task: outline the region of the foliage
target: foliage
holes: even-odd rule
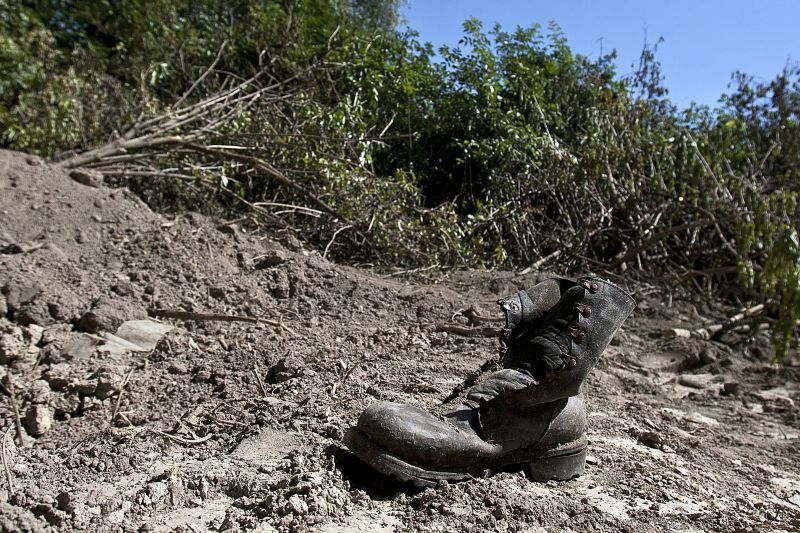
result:
[[[484,30],[477,20],[467,20],[460,46],[435,51],[412,31],[398,32],[400,0],[240,0],[234,1],[34,0],[18,3],[0,0],[0,68],[9,74],[0,79],[0,145],[63,158],[123,139],[159,116],[164,123],[248,80],[235,103],[214,106],[216,114],[169,129],[169,134],[208,146],[226,146],[272,166],[283,181],[243,160],[174,143],[141,148],[136,160],[107,159],[91,164],[113,176],[128,176],[128,184],[152,202],[174,207],[197,207],[198,197],[185,191],[193,183],[213,192],[222,206],[233,197],[263,204],[272,222],[290,228],[336,257],[409,266],[452,265],[493,268],[541,265],[545,257],[560,269],[654,278],[770,304],[770,319],[781,356],[795,343],[800,309],[800,177],[800,69],[790,66],[772,82],[760,83],[739,72],[716,110],[697,105],[680,111],[670,103],[653,46],[645,48],[633,75],[621,79],[614,70],[614,53],[592,59],[573,53],[558,26]],[[178,177],[182,182],[153,181],[155,175]]]

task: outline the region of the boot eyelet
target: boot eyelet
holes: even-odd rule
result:
[[[585,332],[579,329],[575,328],[570,328],[569,334],[575,343],[581,344],[585,338]]]
[[[576,308],[581,315],[585,318],[586,318],[590,317],[592,313],[592,309],[588,306],[583,304],[579,304],[575,306],[577,307]]]
[[[570,368],[574,368],[577,364],[577,359],[574,357],[566,355],[567,356],[563,356],[566,366]]]

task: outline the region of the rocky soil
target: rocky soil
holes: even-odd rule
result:
[[[627,285],[640,303],[588,381],[590,455],[585,476],[566,483],[533,483],[517,470],[470,481],[417,491],[376,474],[343,449],[340,438],[366,405],[383,398],[435,409],[455,385],[496,351],[497,340],[437,331],[437,323],[468,324],[469,308],[485,316],[497,316],[494,301],[544,276],[509,272],[379,273],[330,263],[289,235],[190,214],[171,218],[155,214],[127,190],[107,188],[99,176],[69,174],[37,158],[0,151],[0,417],[5,471],[0,473],[0,531],[22,531],[556,531],[800,531],[800,441],[798,367],[770,365],[772,350],[766,337],[730,333],[711,341],[665,337],[660,333],[670,327],[696,327],[734,312],[707,302],[682,301],[667,288]]]

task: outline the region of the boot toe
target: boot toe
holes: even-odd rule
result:
[[[357,428],[375,444],[387,452],[400,458],[432,467],[447,468],[471,465],[485,456],[491,456],[494,447],[484,442],[474,434],[461,431],[420,408],[391,402],[379,402],[368,407],[359,418]]]

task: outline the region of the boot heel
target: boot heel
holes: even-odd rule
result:
[[[575,454],[561,456],[547,457],[534,460],[529,463],[530,475],[531,479],[538,482],[544,482],[551,480],[566,481],[583,474],[585,469],[586,453],[586,448]]]

